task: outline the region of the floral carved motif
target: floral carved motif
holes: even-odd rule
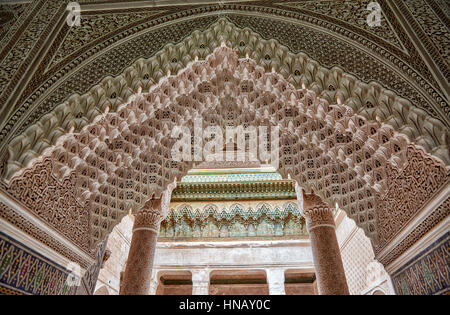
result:
[[[377,232],[376,199],[386,195],[388,189],[386,172],[405,167],[408,142],[406,138],[380,122],[371,122],[353,111],[351,105],[330,103],[309,89],[298,89],[276,73],[268,73],[251,58],[239,58],[235,50],[222,45],[204,60],[195,61],[175,76],[166,76],[148,93],[137,93],[113,112],[106,111],[80,131],[67,135],[55,146],[47,149],[44,154],[49,176],[40,178],[36,175],[42,172],[41,162],[29,153],[29,167],[15,173],[9,185],[16,196],[27,198],[27,205],[41,214],[48,220],[52,209],[68,208],[67,200],[51,199],[51,203],[45,200],[37,205],[22,191],[35,182],[50,190],[54,187],[53,180],[69,182],[60,189],[70,189],[75,202],[86,207],[91,218],[86,223],[83,236],[91,239],[91,245],[100,242],[130,209],[135,213],[141,209],[147,200],[162,198],[167,201],[163,191],[177,178],[181,178],[193,165],[193,161],[174,161],[170,150],[178,139],[172,137],[171,131],[180,126],[193,130],[193,118],[201,117],[205,126],[219,126],[223,132],[227,125],[279,126],[280,130],[279,171],[282,176],[290,175],[307,191],[315,191],[327,205],[333,207],[336,203],[376,242]],[[35,190],[42,195],[42,187]],[[47,210],[41,209],[45,203]],[[51,182],[44,186],[46,180]]]
[[[317,227],[322,226],[326,226],[335,227],[334,218],[333,212],[328,205],[324,203],[320,197],[313,193],[311,194],[304,194],[303,197],[303,213],[302,213],[306,220],[306,224],[309,231]]]
[[[222,238],[223,239],[262,238],[281,238],[285,239],[296,238],[307,234],[305,226],[305,220],[302,216],[296,204],[292,202],[286,202],[282,208],[276,207],[272,208],[269,204],[265,203],[259,204],[255,210],[251,207],[246,208],[240,204],[235,204],[228,209],[224,208],[220,211],[215,204],[209,204],[201,208],[194,209],[188,204],[184,204],[175,209],[171,209],[167,217],[161,224],[161,232],[159,236],[165,241],[169,240],[188,239],[197,239],[201,240]]]
[[[176,186],[176,180],[172,183],[168,184],[167,188],[162,195],[161,199],[151,199],[147,201],[142,209],[136,214],[133,229],[133,231],[143,228],[146,229],[150,229],[154,231],[158,234],[160,229],[160,224],[167,216],[171,198],[171,194],[173,190]]]
[[[0,202],[0,217],[16,227],[17,228],[26,233],[55,251],[74,262],[78,263],[83,268],[87,268],[91,265],[91,260],[82,257],[60,241],[53,235],[47,231],[44,230],[42,226],[37,226],[34,222],[30,222],[23,214],[12,208]],[[95,251],[88,252],[90,258],[95,257]]]
[[[438,189],[448,180],[449,176],[444,165],[428,156],[421,150],[409,144],[407,151],[407,165],[402,169],[397,169],[388,164],[386,171],[387,175],[386,184],[388,188],[386,194],[382,197],[377,199],[377,220],[379,229],[379,244],[376,251],[380,251],[408,223],[410,218],[414,217],[431,198]]]
[[[37,163],[33,169],[28,169],[23,172],[21,177],[18,177],[9,184],[8,192],[27,207],[32,212],[52,226],[57,230],[84,249],[89,251],[90,245],[90,229],[89,227],[90,215],[88,208],[77,200],[77,192],[76,185],[77,177],[76,173],[72,173],[61,181],[54,176],[53,169],[54,162],[50,159],[45,159],[41,162]]]
[[[157,233],[158,233],[161,221],[164,219],[161,208],[161,199],[152,199],[145,203],[144,208],[137,213],[135,217],[135,223],[134,221],[133,231],[142,228],[151,229]]]

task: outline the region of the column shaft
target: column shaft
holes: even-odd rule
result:
[[[340,251],[336,235],[334,219],[332,211],[318,196],[305,194],[303,200],[303,214],[306,220],[307,227],[310,237],[312,251],[317,279],[318,289],[320,295],[348,295],[349,293]]]
[[[154,199],[147,203],[145,208],[137,213],[133,229],[133,233],[125,271],[123,279],[123,284],[121,294],[128,295],[148,295],[150,292],[151,278],[155,251],[160,223],[162,220],[161,199]]]

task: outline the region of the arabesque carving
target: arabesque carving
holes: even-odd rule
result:
[[[48,148],[57,143],[58,139],[72,131],[78,133],[107,111],[116,112],[122,104],[129,102],[134,94],[141,90],[145,93],[153,89],[163,81],[168,73],[176,74],[197,58],[201,60],[207,57],[223,40],[229,47],[234,47],[239,57],[244,58],[246,54],[267,72],[276,71],[297,89],[304,88],[314,91],[317,96],[326,100],[331,104],[339,102],[351,107],[354,112],[364,117],[371,122],[378,121],[391,126],[397,131],[408,136],[409,139],[449,165],[450,161],[448,150],[449,133],[445,126],[435,119],[431,118],[427,113],[374,82],[366,84],[347,74],[337,67],[330,69],[324,68],[303,53],[294,54],[274,40],[262,40],[259,35],[247,29],[241,29],[223,19],[204,32],[196,31],[184,41],[176,45],[168,45],[152,58],[139,60],[132,66],[126,69],[123,74],[113,78],[106,78],[84,95],[74,95],[46,115],[42,114],[40,120],[26,129],[9,143],[9,155],[4,177],[7,181],[19,170],[30,165],[31,161],[39,156]],[[238,43],[247,43],[241,47]]]
[[[170,154],[174,144],[179,138],[172,137],[172,131],[185,126],[192,131],[195,117],[202,117],[203,126],[218,126],[223,130],[228,126],[276,126],[280,127],[279,172],[286,177],[290,174],[307,192],[314,190],[329,206],[334,207],[336,203],[349,214],[373,241],[377,242],[377,230],[376,197],[386,195],[389,167],[403,169],[407,162],[407,149],[415,146],[388,125],[377,121],[371,122],[353,110],[351,104],[344,104],[339,99],[334,104],[320,97],[313,91],[302,88],[298,89],[275,72],[267,72],[250,58],[239,58],[237,52],[225,46],[218,48],[203,61],[195,61],[175,76],[166,76],[147,93],[138,93],[114,112],[104,108],[104,112],[81,130],[60,138],[56,146],[48,146],[39,159],[30,154],[27,169],[16,172],[11,168],[10,191],[20,195],[21,189],[14,189],[29,172],[34,173],[41,160],[51,159],[52,164],[47,164],[48,172],[60,180],[78,174],[73,180],[76,187],[77,202],[88,208],[91,216],[90,222],[91,244],[98,243],[129,210],[138,211],[148,199],[158,199],[169,183],[184,176],[194,163],[190,161],[175,162]],[[428,157],[438,168],[445,169],[444,165],[433,158]],[[189,136],[184,141],[192,141]]]
[[[303,193],[303,209],[302,214],[305,218],[307,227],[309,233],[312,229],[323,226],[335,227],[334,217],[332,209],[328,205],[324,203],[320,197],[313,193],[308,194]]]

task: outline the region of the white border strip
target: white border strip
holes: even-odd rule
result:
[[[201,264],[188,264],[181,266],[178,264],[155,264],[153,268],[159,272],[170,270],[183,271],[190,271],[194,269],[204,269],[208,268],[212,271],[226,271],[237,270],[241,271],[260,270],[264,270],[267,268],[282,268],[287,271],[290,270],[303,271],[306,273],[315,272],[314,262],[310,261],[303,262],[297,262],[282,264],[278,263],[268,264],[253,264],[249,265],[241,264],[207,264],[209,263]]]
[[[155,248],[166,249],[185,249],[208,248],[215,248],[213,249],[222,248],[260,248],[283,247],[292,247],[296,246],[301,247],[310,247],[310,242],[309,237],[308,239],[294,240],[279,240],[245,241],[227,241],[223,242],[211,241],[187,242],[162,241],[158,241]]]

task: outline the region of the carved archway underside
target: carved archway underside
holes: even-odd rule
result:
[[[148,88],[149,93],[137,93],[124,104],[124,97],[130,93],[128,87],[120,99],[115,94],[116,104],[104,99],[101,116],[96,106],[89,111],[92,122],[85,122],[81,131],[64,134],[58,127],[51,134],[57,143],[38,150],[40,156],[29,155],[28,166],[10,174],[8,191],[44,219],[87,251],[104,238],[129,210],[138,211],[148,199],[160,196],[168,184],[181,177],[193,166],[193,162],[174,162],[171,156],[171,150],[176,140],[170,136],[175,126],[194,128],[194,118],[201,115],[205,126],[217,125],[224,129],[227,125],[280,126],[279,171],[283,176],[289,175],[308,191],[313,190],[333,208],[336,202],[363,229],[376,248],[383,248],[428,199],[448,178],[445,164],[430,156],[389,125],[375,120],[369,121],[363,114],[378,115],[378,109],[354,109],[356,103],[339,90],[329,101],[311,90],[296,87],[277,72],[268,72],[251,58],[242,58],[232,49],[224,46],[218,48],[204,60],[191,62],[175,76],[161,76],[159,83]],[[55,113],[47,123],[56,126],[62,122],[69,128],[68,120],[57,120]],[[78,96],[73,99],[79,106],[93,97],[91,93],[81,104]],[[115,112],[106,110],[113,105]],[[147,68],[156,63],[149,61]],[[333,98],[339,98],[340,105]]]
[[[415,106],[374,82],[366,84],[336,67],[331,69],[324,68],[303,53],[294,54],[275,40],[266,40],[248,29],[240,29],[225,19],[221,19],[204,32],[197,31],[177,45],[168,44],[152,58],[138,61],[121,75],[114,78],[108,77],[84,95],[74,95],[12,140],[8,145],[9,155],[6,169],[3,175],[6,180],[10,179],[15,172],[29,165],[30,161],[41,155],[45,149],[55,144],[60,137],[73,131],[79,132],[99,115],[105,112],[106,108],[114,112],[141,88],[144,93],[148,91],[169,73],[176,74],[196,58],[203,59],[224,41],[227,46],[235,48],[238,55],[241,59],[247,55],[268,72],[274,71],[280,74],[297,89],[306,88],[315,92],[317,96],[326,100],[331,104],[339,100],[370,121],[378,120],[391,126],[397,131],[408,136],[409,140],[422,147],[429,153],[443,161],[446,165],[450,165],[449,148],[448,144],[450,137],[447,128],[439,121]]]

